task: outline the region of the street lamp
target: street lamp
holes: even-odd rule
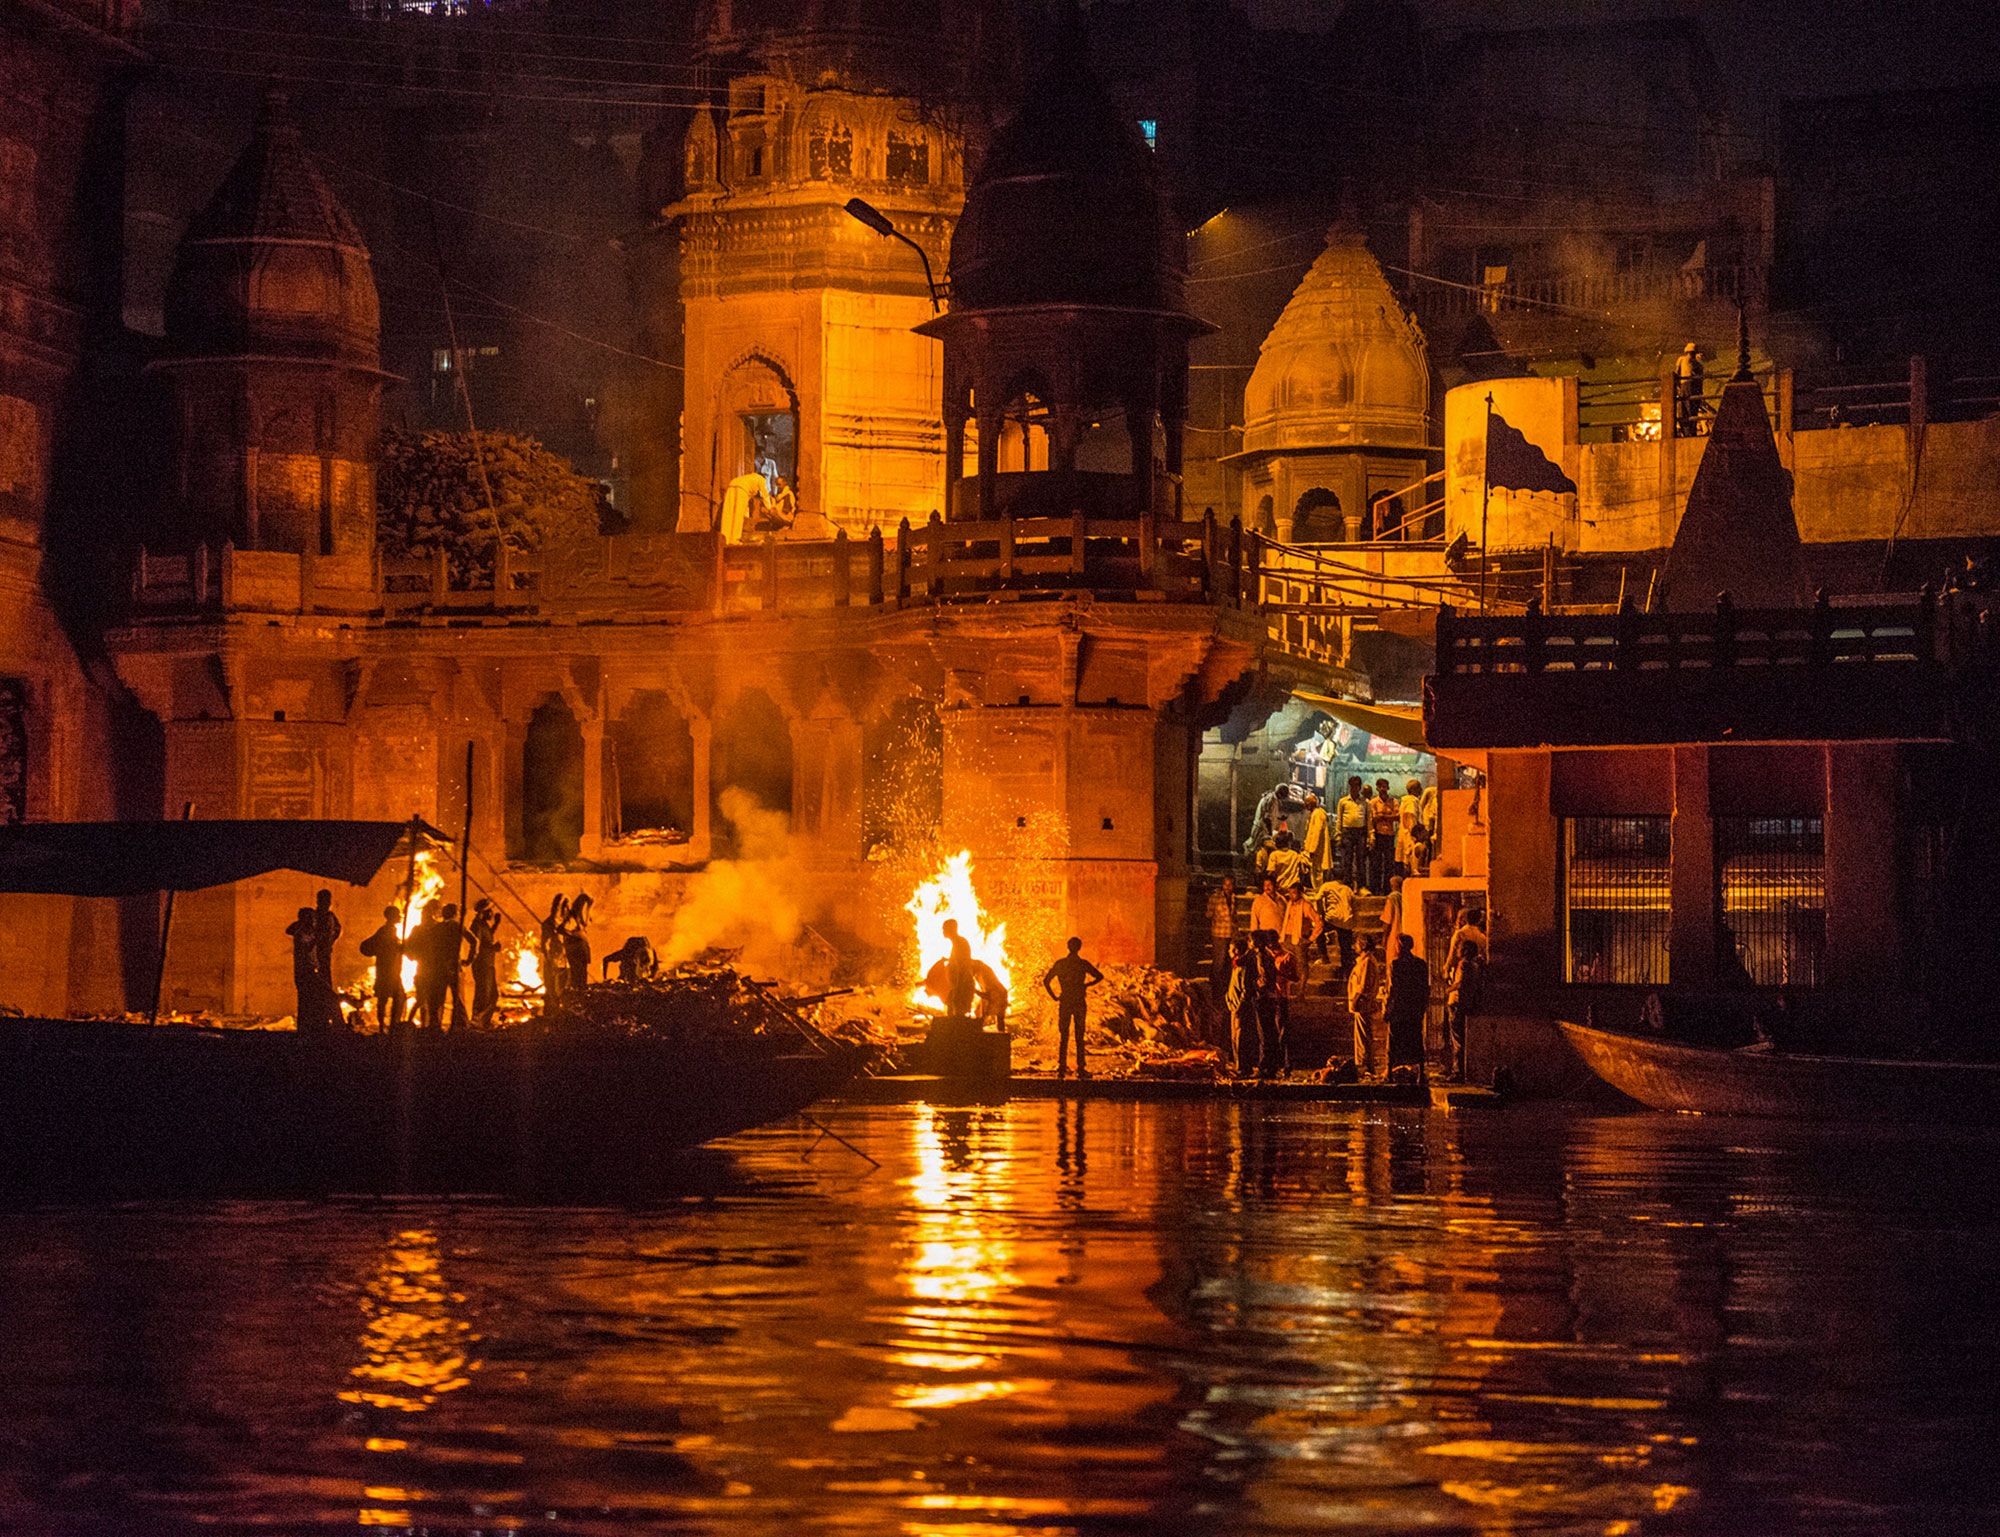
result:
[[[845,204],[845,211],[856,220],[880,235],[896,239],[916,251],[922,263],[934,313],[938,313],[941,308],[937,287],[927,253],[920,244],[899,230],[889,217],[862,198],[854,197]]]

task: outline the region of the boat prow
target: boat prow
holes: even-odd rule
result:
[[[2000,1065],[1820,1056],[1690,1045],[1560,1021],[1563,1038],[1597,1077],[1637,1102],[1661,1110],[1804,1120],[2000,1125]]]

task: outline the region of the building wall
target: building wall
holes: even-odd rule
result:
[[[1494,395],[1494,410],[1575,481],[1576,496],[1495,488],[1486,497],[1485,519],[1494,551],[1539,550],[1553,537],[1558,551],[1591,554],[1644,553],[1670,547],[1705,447],[1705,437],[1594,444],[1578,442],[1575,380],[1564,378],[1520,378],[1462,386],[1447,393],[1445,412],[1447,537],[1480,538],[1487,393]],[[1932,423],[1915,433],[1902,426],[1836,427],[1777,433],[1780,455],[1794,477],[1793,504],[1801,535],[1809,545],[1874,541],[1988,538],[2000,533],[2000,519],[1984,489],[2000,471],[2000,415],[1979,420]]]
[[[48,535],[79,506],[75,488],[85,349],[106,323],[115,251],[102,204],[117,197],[116,153],[124,74],[136,58],[85,8],[66,23],[49,11],[11,4],[0,10],[0,681],[12,716],[0,748],[0,819],[71,819],[115,814],[108,705],[85,677],[52,601]],[[121,938],[134,915],[122,904],[0,895],[0,969],[5,1001],[32,1013],[105,1006],[119,989]]]

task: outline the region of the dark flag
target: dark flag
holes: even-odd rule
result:
[[[1485,469],[1487,485],[1496,488],[1576,494],[1577,487],[1561,468],[1489,406]]]

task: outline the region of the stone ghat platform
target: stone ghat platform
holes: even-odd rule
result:
[[[1316,1083],[1302,1077],[1270,1080],[1200,1080],[1117,1075],[1059,1079],[1049,1074],[1019,1074],[1007,1079],[979,1080],[906,1074],[853,1079],[835,1098],[850,1103],[904,1103],[928,1101],[959,1104],[997,1104],[1012,1099],[1075,1099],[1120,1101],[1283,1100],[1446,1109],[1482,1108],[1500,1103],[1491,1090],[1462,1085],[1380,1085]]]

